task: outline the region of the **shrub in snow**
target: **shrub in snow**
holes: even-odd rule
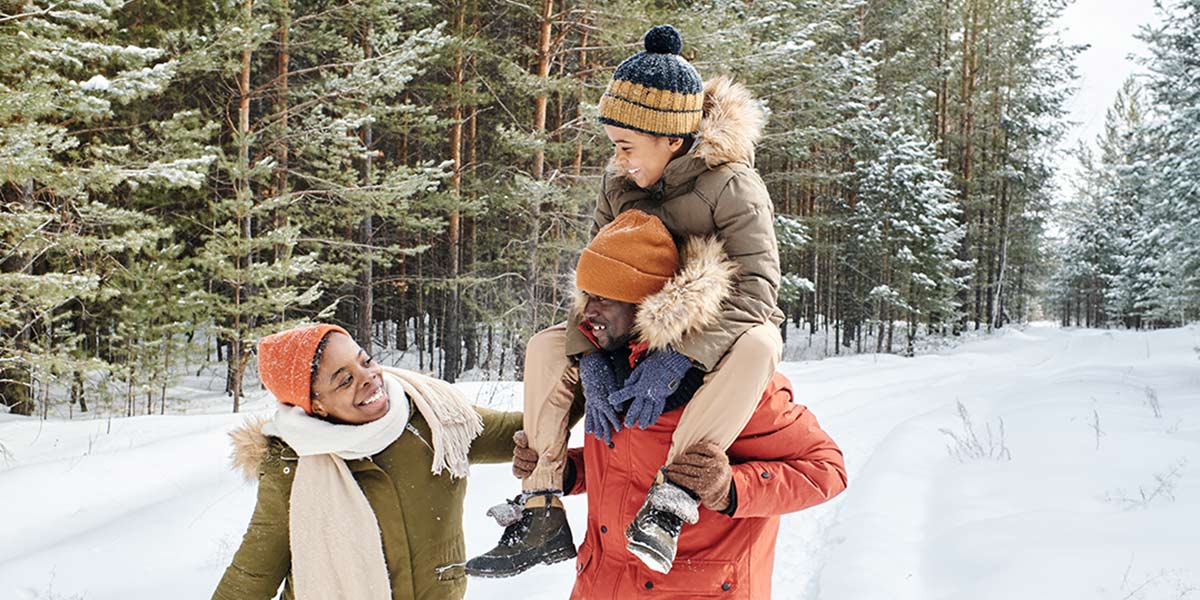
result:
[[[1121,505],[1124,510],[1131,510],[1146,509],[1153,503],[1157,501],[1166,501],[1173,502],[1175,498],[1174,493],[1176,484],[1182,478],[1182,474],[1187,462],[1186,458],[1180,458],[1168,465],[1167,470],[1153,474],[1154,482],[1148,490],[1145,486],[1139,486],[1135,494],[1130,494],[1119,488],[1106,493],[1106,500]]]
[[[1011,460],[1011,453],[1005,442],[1005,426],[1002,418],[997,418],[998,424],[995,431],[990,423],[986,423],[984,434],[982,438],[976,432],[968,411],[962,402],[958,401],[957,406],[960,423],[960,431],[940,427],[939,431],[953,440],[947,446],[949,454],[963,463],[981,459],[998,460]]]
[[[1151,409],[1156,418],[1162,418],[1162,413],[1156,390],[1152,387],[1148,386],[1145,389],[1146,403]]]

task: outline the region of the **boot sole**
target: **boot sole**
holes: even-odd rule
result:
[[[467,575],[475,577],[499,579],[512,577],[520,574],[539,564],[550,565],[576,558],[577,554],[574,544],[554,550],[548,554],[544,554],[529,561],[515,565],[513,569],[502,571],[484,571],[466,567],[465,571]]]
[[[627,550],[636,557],[651,570],[663,574],[668,574],[673,565],[673,560],[669,560],[664,556],[653,548],[647,545],[634,540],[629,540],[627,546]]]

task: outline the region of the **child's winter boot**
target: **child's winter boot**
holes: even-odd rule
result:
[[[538,564],[552,564],[576,557],[576,550],[561,499],[554,494],[540,494],[528,497],[522,504],[520,496],[504,505],[494,507],[487,512],[506,528],[498,545],[486,553],[470,560],[465,565],[466,574],[474,576],[496,578],[515,576]]]
[[[698,521],[699,500],[686,490],[668,481],[654,483],[648,492],[646,500],[633,521],[626,530],[629,551],[636,556],[651,569],[664,574],[670,571],[676,554],[678,538],[684,523],[693,524]]]

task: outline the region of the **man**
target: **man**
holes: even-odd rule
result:
[[[578,578],[571,598],[611,599],[644,596],[688,598],[714,593],[729,598],[769,598],[778,516],[825,502],[846,488],[846,476],[841,452],[804,407],[794,404],[789,381],[778,374],[771,380],[748,424],[727,449],[707,441],[691,444],[661,470],[683,407],[703,382],[704,372],[692,366],[680,377],[670,368],[652,368],[673,363],[670,340],[705,322],[730,288],[720,280],[733,274],[716,240],[692,240],[684,247],[683,268],[636,304],[611,299],[628,296],[619,286],[645,286],[651,279],[629,280],[628,274],[660,272],[663,261],[679,261],[672,238],[659,221],[642,213],[604,227],[581,258],[577,276],[584,321],[580,327],[597,349],[580,359],[579,374],[585,401],[587,437],[583,448],[569,451],[564,486],[568,493],[588,493],[588,527],[577,561]],[[537,465],[538,455],[518,436],[513,472],[524,477]],[[532,515],[549,508],[527,507],[509,529],[515,534],[538,522]],[[589,254],[603,253],[602,261]]]

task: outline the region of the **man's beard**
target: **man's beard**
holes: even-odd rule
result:
[[[614,338],[601,349],[607,352],[613,352],[621,350],[627,347],[634,337],[632,333],[628,333],[618,338]]]

